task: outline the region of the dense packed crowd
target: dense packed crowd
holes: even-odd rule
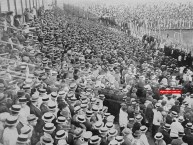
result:
[[[125,22],[129,23],[130,21],[140,26],[148,27],[148,29],[152,29],[156,28],[157,29],[161,28],[174,29],[178,29],[182,28],[191,29],[193,28],[193,18],[192,16],[193,12],[193,8],[191,3],[187,4],[179,4],[168,2],[165,3],[161,2],[157,2],[150,4],[151,3],[132,5],[109,6],[99,5],[94,5],[89,7],[88,9],[93,13],[100,17],[103,16],[107,15],[112,18],[116,19],[117,23],[125,23]]]
[[[53,145],[108,145],[149,145],[150,143],[148,132],[156,145],[192,145],[193,137],[193,106],[192,59],[191,55],[175,49],[170,43],[166,43],[164,48],[160,48],[159,41],[152,36],[144,35],[142,41],[131,36],[128,36],[121,32],[116,32],[100,24],[84,19],[69,15],[57,8],[52,10],[41,10],[41,15],[34,14],[32,19],[25,19],[26,23],[18,25],[14,25],[13,20],[7,21],[8,14],[2,14],[0,19],[2,36],[0,48],[1,52],[0,85],[0,143],[4,145]],[[107,95],[103,93],[106,88],[120,91],[124,96],[113,96],[114,101],[119,100],[121,103],[119,108],[118,122],[112,113],[110,113],[118,110],[108,110],[109,106],[104,105]],[[178,89],[182,89],[182,94],[159,94],[160,89],[165,90]]]

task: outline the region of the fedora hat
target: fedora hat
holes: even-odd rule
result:
[[[64,130],[60,130],[56,132],[55,139],[59,139],[58,140],[62,139],[66,139],[67,135],[67,131],[66,133]]]
[[[148,129],[146,126],[141,126],[140,129],[141,132],[145,133]]]
[[[44,113],[43,117],[42,115],[42,120],[45,122],[50,122],[54,119],[54,115],[50,112],[45,112],[47,113]]]
[[[160,140],[163,139],[163,136],[161,132],[157,132],[159,133],[156,133],[154,137],[156,140]]]
[[[19,113],[21,109],[21,106],[19,105],[12,105],[12,107],[10,109],[11,112]]]
[[[24,144],[28,142],[28,135],[26,134],[20,134],[17,139],[17,143],[19,143]]]
[[[112,128],[108,131],[108,135],[111,136],[116,136],[118,132],[116,129]]]
[[[50,131],[54,131],[56,128],[53,123],[46,123],[43,128],[44,131],[46,132]]]
[[[95,135],[90,138],[90,142],[88,143],[92,144],[96,144],[101,142],[101,138],[97,135]]]
[[[93,126],[95,129],[100,130],[100,128],[104,126],[104,123],[102,121],[98,121],[94,123]]]
[[[77,115],[76,120],[81,123],[84,123],[86,120],[85,116],[83,115]]]
[[[11,115],[7,117],[5,124],[9,126],[13,126],[17,124],[18,122],[18,117],[16,116],[11,116]]]

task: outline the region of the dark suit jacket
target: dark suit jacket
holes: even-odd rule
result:
[[[172,140],[170,137],[170,136],[169,132],[168,132],[163,129],[161,132],[163,135],[163,140],[167,143],[165,144],[170,144]]]
[[[30,104],[30,114],[33,114],[37,116],[38,117],[37,124],[35,128],[36,132],[40,132],[38,133],[43,132],[43,127],[42,126],[44,125],[44,121],[42,119],[42,114],[41,110],[36,107],[32,104]]]

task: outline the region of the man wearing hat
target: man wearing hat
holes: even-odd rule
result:
[[[74,130],[74,145],[82,145],[84,142],[82,135],[83,135],[83,130],[80,128],[78,128]]]
[[[20,120],[22,123],[23,124],[28,124],[27,120],[27,116],[31,115],[30,114],[30,109],[28,105],[27,107],[27,98],[23,97],[24,98],[19,98],[19,102],[21,106],[21,109],[19,113],[20,119]]]
[[[154,137],[156,141],[155,142],[156,145],[166,145],[165,140],[164,142],[162,133],[158,132],[159,133],[156,133]]]
[[[119,119],[120,131],[121,131],[127,126],[128,122],[127,106],[125,105],[127,104],[123,103],[122,102],[119,114]]]
[[[170,129],[170,124],[165,123],[165,125],[164,125],[162,130],[159,132],[161,132],[163,136],[163,140],[167,143],[165,144],[170,144],[172,140],[169,133]]]
[[[89,141],[92,136],[92,132],[91,131],[88,131],[84,132],[82,136],[84,141],[82,144],[83,145],[88,145],[89,143]]]
[[[101,141],[101,138],[97,135],[95,135],[91,137],[89,143],[89,144],[94,145],[100,145]]]
[[[185,120],[184,119],[183,116],[181,116],[178,118],[179,119],[174,122],[172,122],[171,126],[170,137],[173,139],[177,139],[178,137],[178,132],[183,131],[184,131],[184,128],[181,123]]]
[[[38,116],[37,118],[34,114],[30,114],[27,118],[28,122],[28,126],[30,127],[32,133],[31,140],[31,144],[35,144],[39,141],[40,137],[39,136],[39,132],[38,134],[36,130],[35,129],[35,128],[37,124]]]
[[[3,134],[2,138],[3,142],[3,145],[15,145],[17,141],[18,136],[18,132],[16,126],[18,122],[18,117],[16,116],[12,116],[10,115],[6,120],[6,121],[5,125],[7,126],[4,131]]]
[[[108,128],[106,127],[101,127],[99,131],[100,135],[99,133],[99,137],[101,137],[101,145],[106,145],[108,142],[107,138],[108,132]]]
[[[149,129],[145,126],[141,126],[140,128],[141,134],[140,139],[142,143],[142,144],[147,145],[149,145],[148,138],[147,140],[146,131]]]
[[[31,144],[29,138],[28,140],[28,135],[26,134],[20,134],[17,139],[16,145],[30,145]]]
[[[37,118],[38,116],[38,121],[36,122],[38,122],[36,126],[36,131],[40,133],[43,132],[42,127],[43,123],[44,125],[42,118],[42,113],[39,107],[38,106],[38,102],[39,96],[37,94],[33,94],[31,98],[30,110],[30,114],[34,114]]]
[[[178,132],[178,138],[177,139],[173,139],[171,143],[171,145],[180,145],[184,143],[183,139],[182,138],[184,137],[185,133],[183,131],[179,131],[181,132]]]

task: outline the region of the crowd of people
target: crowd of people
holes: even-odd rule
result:
[[[19,27],[16,25],[12,26],[6,19],[7,14],[2,14],[0,19],[2,35],[0,48],[1,52],[0,83],[0,143],[4,145],[53,145],[153,145],[192,145],[193,137],[193,86],[192,79],[193,75],[192,64],[193,59],[190,54],[183,53],[174,49],[171,44],[165,44],[165,48],[161,48],[159,44],[159,40],[151,36],[145,35],[142,40],[129,36],[124,33],[117,31],[113,31],[99,23],[94,22],[87,19],[79,18],[68,14],[56,7],[51,10],[43,10],[39,17],[35,16],[31,19]],[[124,97],[121,98],[118,119],[113,115],[112,110],[108,110],[109,106],[103,105],[106,97],[103,92],[106,88],[121,91]],[[182,90],[182,94],[159,94],[160,89],[169,91],[177,89]],[[115,101],[119,99],[120,96],[113,96]],[[149,142],[151,138],[154,142]]]
[[[98,5],[94,5],[89,7],[88,10],[100,17],[108,14],[110,17],[116,19],[117,23],[127,23],[132,22],[140,26],[146,27],[149,29],[192,29],[193,27],[193,19],[192,15],[193,11],[192,3],[184,4],[178,4],[171,2],[157,2],[157,1],[153,3],[143,3],[135,5],[123,5],[117,6]]]

